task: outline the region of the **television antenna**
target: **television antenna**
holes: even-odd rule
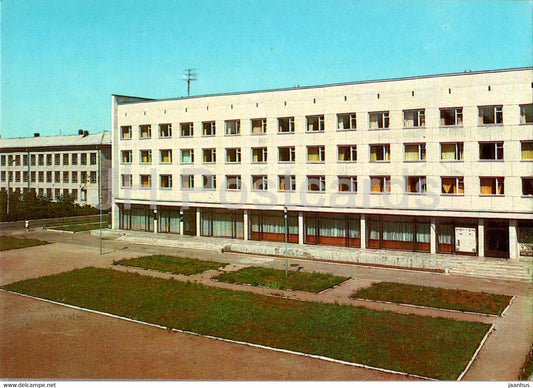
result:
[[[191,68],[187,69],[185,69],[183,75],[184,81],[188,82],[187,83],[187,96],[190,97],[190,85],[191,81],[196,81],[197,79],[198,74],[197,73],[197,69]]]

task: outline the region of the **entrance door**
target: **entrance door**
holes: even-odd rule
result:
[[[485,220],[485,234],[484,238],[485,242],[485,256],[490,257],[505,258],[509,258],[509,228],[508,221],[499,221]]]

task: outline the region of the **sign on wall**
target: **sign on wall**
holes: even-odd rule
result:
[[[476,228],[455,227],[455,252],[472,253],[476,253],[477,249]]]

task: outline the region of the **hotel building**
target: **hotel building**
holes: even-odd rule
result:
[[[255,240],[282,241],[299,244],[326,244],[368,249],[385,249],[514,258],[527,253],[519,236],[531,233],[533,225],[533,68],[510,69],[379,80],[156,100],[112,95],[113,229],[119,229]]]

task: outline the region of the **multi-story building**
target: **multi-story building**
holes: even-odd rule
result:
[[[71,195],[78,204],[97,206],[99,202],[98,197],[102,197],[103,203],[108,203],[109,193],[111,186],[108,181],[109,173],[111,166],[111,139],[108,131],[91,134],[87,131],[79,130],[77,135],[51,136],[40,136],[35,132],[34,137],[6,138],[0,139],[0,188],[20,193],[26,190],[32,190],[37,194],[56,200],[61,196]]]
[[[283,241],[304,244],[329,244],[371,249],[387,249],[516,258],[520,255],[518,237],[521,229],[531,230],[533,211],[533,67],[358,82],[158,100],[121,96],[112,96],[113,190],[113,228],[243,239]]]

